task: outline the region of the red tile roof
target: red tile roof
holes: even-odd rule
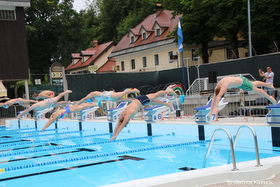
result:
[[[78,59],[83,57],[80,56],[80,53],[72,53],[71,55],[71,59],[72,58]]]
[[[108,61],[97,70],[97,73],[113,72],[115,72],[115,70],[113,70],[113,68],[116,64],[116,62],[115,58],[110,58]]]
[[[76,59],[78,58],[81,58],[76,64],[71,63],[71,64],[66,67],[65,70],[70,70],[77,69],[89,66],[90,65],[94,65],[94,62],[105,52],[113,45],[113,41],[103,44],[99,45],[98,46],[89,48],[83,51],[81,51],[80,55],[79,53],[79,57],[77,55],[77,53],[73,53],[72,52],[71,57]],[[90,56],[84,63],[82,57],[82,56]]]
[[[123,50],[129,48],[131,48],[142,45],[167,39],[169,34],[177,27],[178,21],[178,17],[180,16],[176,16],[175,19],[172,19],[172,11],[167,10],[163,10],[157,17],[157,14],[155,13],[149,16],[134,28],[129,30],[136,36],[140,34],[139,32],[143,26],[146,31],[150,31],[153,30],[153,32],[152,33],[146,40],[142,40],[142,37],[140,37],[133,43],[131,43],[130,38],[128,35],[129,33],[124,36],[116,46],[112,52],[112,53],[115,52]],[[165,28],[166,29],[160,36],[156,36],[155,29],[154,31],[153,28],[155,24],[158,24],[161,28]]]

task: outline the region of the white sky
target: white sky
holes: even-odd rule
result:
[[[73,7],[77,12],[78,12],[83,9],[85,9],[85,1],[87,0],[74,0]]]

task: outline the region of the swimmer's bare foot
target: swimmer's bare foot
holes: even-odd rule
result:
[[[137,89],[135,87],[132,91],[136,93],[140,93],[141,92]]]
[[[277,102],[274,98],[273,96],[269,96],[270,100],[274,106],[275,104],[276,106]]]
[[[173,89],[169,89],[169,91],[168,89],[169,93],[173,96],[177,96],[177,95]]]

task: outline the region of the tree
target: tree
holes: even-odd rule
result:
[[[213,7],[215,3],[214,1],[192,0],[183,0],[176,3],[172,0],[163,0],[163,4],[170,10],[174,10],[174,15],[178,15],[182,14],[182,27],[184,39],[184,44],[191,45],[196,44],[201,46],[200,52],[204,63],[209,63],[208,47],[208,43],[212,41],[214,37],[217,32],[217,26],[209,23],[209,19],[214,13]]]
[[[26,10],[26,25],[29,53],[31,74],[49,74],[49,66],[56,61],[66,66],[71,62],[70,57],[71,53],[76,52],[86,48],[96,35],[93,29],[97,22],[96,14],[93,9],[89,9],[86,11],[82,11],[78,14],[73,8],[73,0],[65,0],[61,1],[57,0],[51,0],[47,1],[43,0],[31,0],[31,7]]]
[[[124,34],[126,34],[129,30],[129,29],[134,27],[146,17],[154,12],[156,0],[97,0],[96,4],[100,12],[98,17],[99,23],[98,31],[100,35],[98,38],[99,41],[103,43],[105,42],[112,41],[118,42]]]
[[[253,45],[254,48],[257,53],[258,54],[262,54],[279,51],[280,45],[280,24],[279,22],[280,16],[279,12],[280,8],[280,0],[253,0],[255,1],[251,1],[251,18]]]

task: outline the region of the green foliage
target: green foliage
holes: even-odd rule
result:
[[[30,63],[30,69],[32,74],[49,74],[49,68],[54,61],[54,59],[66,67],[71,63],[70,57],[71,53],[78,53],[92,45],[92,40],[98,40],[100,44],[111,41],[118,42],[129,30],[139,24],[149,15],[155,13],[155,4],[158,0],[87,0],[87,8],[77,13],[73,8],[73,0],[31,0],[31,6],[26,11],[26,27],[29,53]],[[238,33],[245,39],[247,39],[248,33],[247,4],[248,0],[162,0],[163,8],[174,11],[174,15],[181,15],[184,40],[184,44],[202,46],[199,50],[204,63],[208,62],[208,46],[216,35],[227,40],[229,48],[233,50],[238,58],[238,48],[241,44],[238,40]],[[251,0],[251,15],[252,37],[253,45],[259,55],[265,52],[275,51],[280,42],[280,24],[279,20],[280,0]],[[172,35],[177,36],[175,29]],[[257,46],[261,44],[263,48]],[[245,40],[242,45],[246,44]]]

